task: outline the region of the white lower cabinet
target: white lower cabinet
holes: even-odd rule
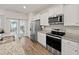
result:
[[[78,56],[79,54],[79,43],[78,45]]]
[[[38,42],[45,47],[46,47],[46,34],[39,32],[38,33]]]
[[[74,42],[64,39],[62,39],[62,55],[78,55],[78,43]]]

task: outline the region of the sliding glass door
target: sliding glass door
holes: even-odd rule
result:
[[[7,23],[8,29],[8,30],[10,33],[10,34],[14,35],[16,40],[18,40],[18,20],[16,19],[8,19]]]
[[[22,36],[26,36],[26,31],[27,33],[26,28],[27,28],[26,25],[27,27],[26,22],[25,20],[21,20],[17,19],[19,20],[14,19],[10,19],[9,21],[10,27],[10,32],[14,34],[19,38],[24,37]]]
[[[19,28],[20,26],[19,30],[19,34],[21,38],[22,37],[25,36],[26,32],[25,29],[26,31],[26,26],[25,28],[26,25],[26,21],[24,20],[20,20]]]
[[[19,33],[17,32],[18,30],[18,20],[9,20],[10,22],[10,32],[15,34]]]

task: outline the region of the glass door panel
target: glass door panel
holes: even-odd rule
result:
[[[25,33],[25,28],[26,24],[24,20],[20,20],[20,32],[19,30],[20,34],[19,32],[21,38],[23,36],[27,33]]]
[[[18,20],[10,20],[10,32],[13,33],[17,34],[17,32]]]
[[[10,26],[10,32],[14,34],[19,38],[24,37],[22,36],[26,36],[26,25],[27,27],[26,22],[25,20],[11,20],[13,19],[9,20]]]

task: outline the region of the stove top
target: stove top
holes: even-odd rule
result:
[[[46,34],[52,36],[61,38],[61,36],[49,33]]]
[[[60,32],[52,31],[49,33],[46,34],[48,35],[58,37],[60,38],[65,35],[65,32]]]
[[[51,34],[59,35],[60,36],[64,36],[65,34],[65,32],[53,31],[51,31]]]

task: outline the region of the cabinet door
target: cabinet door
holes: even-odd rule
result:
[[[42,13],[40,16],[40,25],[43,25],[44,24],[43,19],[43,18],[44,17]]]
[[[65,5],[64,8],[64,25],[67,26],[79,26],[79,20],[78,22],[79,16],[78,17],[79,10],[78,12],[79,8],[78,9],[79,5]]]
[[[78,51],[77,48],[77,44],[69,41],[67,40],[62,40],[62,55],[77,55]],[[73,44],[72,45],[72,43],[73,43]]]
[[[54,16],[55,13],[54,10],[55,12],[54,8],[50,8],[52,9],[49,9],[49,17]]]
[[[48,14],[49,16],[48,12],[46,12],[40,15],[40,24],[43,25],[49,25],[48,22]]]
[[[44,46],[45,48],[46,46],[46,34],[45,34],[38,32],[38,42]]]
[[[54,12],[55,12],[56,15],[61,14],[63,14],[63,5],[60,5],[56,7]]]
[[[59,5],[54,7],[53,7],[49,9],[49,16],[53,16],[52,17],[56,15],[63,14],[64,14],[63,11],[64,7],[63,9],[63,5]]]
[[[42,43],[45,48],[46,46],[46,34],[42,34]]]
[[[62,54],[65,55],[77,55],[77,50],[73,47],[69,45],[65,44],[62,45],[64,45],[62,50]]]
[[[41,38],[42,40],[41,34],[39,31],[38,33],[37,37],[38,35],[38,40],[36,40],[40,43],[42,42]]]
[[[78,44],[78,56],[79,54],[79,42]]]

